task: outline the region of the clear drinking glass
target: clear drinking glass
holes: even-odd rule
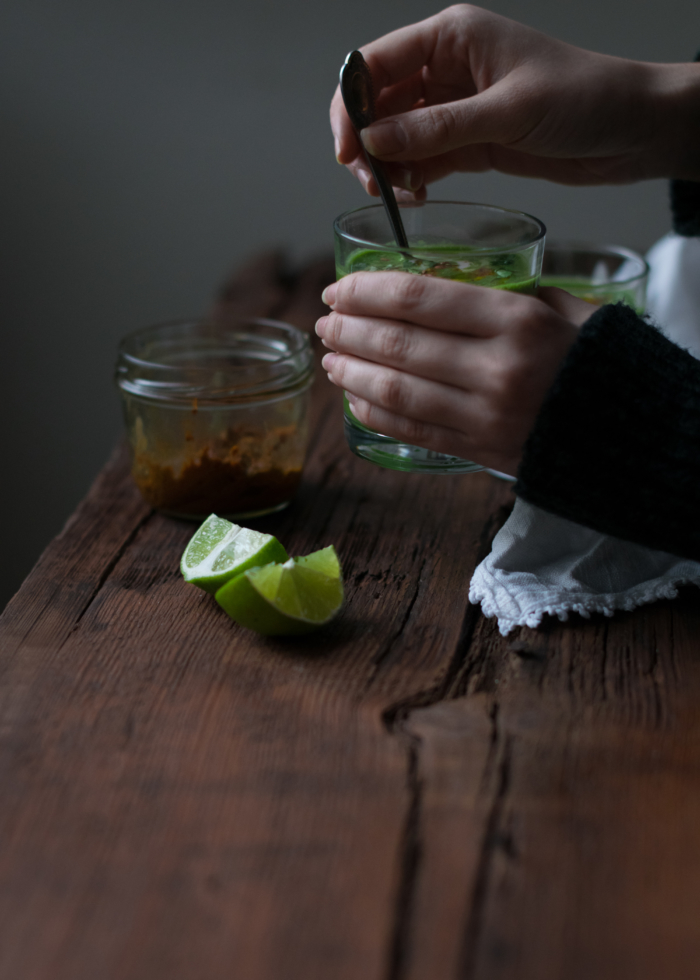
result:
[[[231,322],[180,322],[151,327],[128,335],[120,344],[115,378],[121,394],[135,482],[145,500],[155,508],[172,516],[201,520],[213,512],[227,518],[249,518],[280,510],[288,504],[300,482],[308,438],[307,413],[313,370],[313,356],[308,335],[285,323],[262,319]]]
[[[465,202],[431,201],[399,205],[410,246],[407,251],[398,250],[382,204],[365,206],[342,214],[334,223],[334,232],[337,278],[359,271],[402,271],[524,293],[534,293],[538,287],[546,229],[542,222],[528,214],[487,205]],[[348,400],[344,399],[345,432],[349,447],[357,455],[384,467],[398,470],[438,473],[467,473],[483,469],[480,465],[467,460],[412,445],[381,434],[362,425],[353,415]]]
[[[608,246],[580,243],[548,242],[544,254],[540,286],[557,286],[597,306],[613,303],[624,302],[641,314],[646,310],[646,291],[649,268],[644,258],[635,252],[620,246]]]

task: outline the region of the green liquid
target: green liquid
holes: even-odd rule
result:
[[[531,275],[527,257],[517,253],[501,253],[485,256],[465,246],[455,245],[423,245],[411,245],[411,254],[387,250],[359,249],[350,254],[344,267],[337,266],[337,278],[359,271],[401,271],[504,290],[535,294],[538,285],[538,278]]]
[[[606,283],[592,285],[590,280],[585,277],[576,277],[561,275],[548,275],[541,278],[540,285],[546,287],[558,287],[577,297],[597,306],[613,303],[623,302],[639,312],[643,312],[643,308],[640,308],[639,298],[634,289],[625,288],[624,284]]]
[[[485,255],[477,249],[471,249],[467,246],[450,244],[437,245],[416,243],[411,245],[411,254],[385,249],[359,249],[351,253],[343,263],[337,262],[336,271],[338,279],[355,272],[364,271],[398,271],[478,285],[496,289],[536,294],[540,278],[531,274],[531,251],[526,254],[505,252]],[[407,444],[379,433],[365,426],[354,417],[346,396],[344,399],[345,432],[350,449],[357,455],[386,468],[408,472],[465,473],[477,471],[483,467],[469,461]]]

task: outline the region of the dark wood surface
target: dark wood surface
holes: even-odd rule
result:
[[[353,458],[343,443],[339,395],[320,373],[315,386],[311,451],[301,491],[289,510],[256,525],[277,534],[294,555],[335,544],[346,573],[347,607],[326,632],[292,641],[262,639],[235,626],[207,595],[182,583],[177,564],[193,526],[158,516],[142,503],[130,480],[124,449],[117,450],[62,533],[52,542],[0,621],[0,980],[639,980],[695,980],[700,974],[700,603],[697,589],[628,614],[519,630],[506,639],[467,600],[469,578],[513,504],[509,487],[485,474],[445,478],[390,473]],[[283,316],[308,330],[323,311],[319,294],[334,272],[324,259],[292,277],[273,254],[256,260],[228,284],[219,310]]]

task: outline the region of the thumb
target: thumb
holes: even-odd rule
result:
[[[386,160],[420,160],[443,154],[468,145],[480,143],[513,144],[527,135],[537,121],[533,117],[533,101],[519,88],[512,74],[481,93],[458,101],[416,109],[380,120],[363,130],[360,135],[365,148],[373,156]]]

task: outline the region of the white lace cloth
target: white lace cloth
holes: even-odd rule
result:
[[[627,610],[664,598],[675,598],[680,584],[700,585],[700,563],[637,545],[592,530],[518,499],[508,521],[495,537],[490,555],[476,568],[470,585],[469,600],[481,604],[484,615],[497,617],[500,631],[505,636],[518,625],[537,627],[546,613],[565,621],[571,611],[588,617],[593,611],[610,616],[617,610]],[[687,239],[670,233],[653,247],[647,257],[651,267],[648,295],[648,312],[670,338],[700,358],[700,239]]]

